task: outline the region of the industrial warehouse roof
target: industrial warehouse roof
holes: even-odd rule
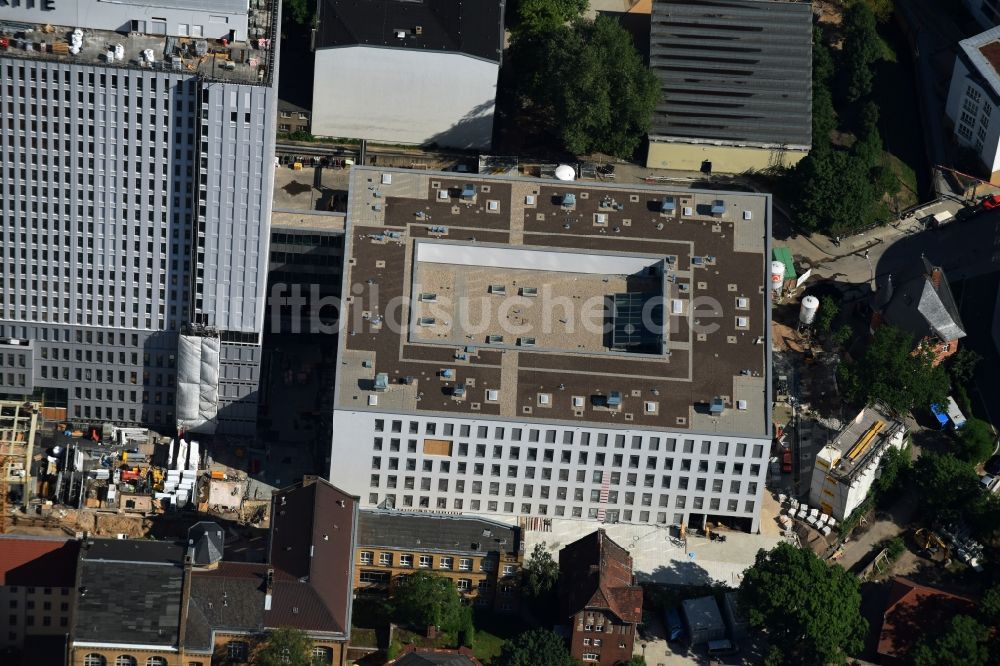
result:
[[[662,97],[653,118],[650,137],[692,139],[751,145],[809,146],[811,142],[812,18],[811,3],[785,0],[659,0],[654,3],[651,23],[650,66],[661,82]]]
[[[501,58],[503,35],[503,2],[499,0],[422,0],[418,2],[395,0],[319,0],[319,27],[316,37],[316,48],[366,46],[431,51],[457,52],[492,61],[499,62]]]
[[[336,409],[459,416],[519,421],[765,435],[770,431],[767,374],[770,299],[766,291],[770,204],[768,195],[653,186],[356,167],[352,169],[345,244],[348,326],[340,341]],[[612,341],[612,304],[617,294],[640,294],[645,303],[663,306],[655,353],[650,353],[643,332]],[[441,431],[442,440],[425,439],[424,446],[451,447],[454,438]],[[648,317],[655,328],[655,306]]]
[[[467,517],[375,511],[360,511],[358,523],[357,546],[408,550],[416,552],[427,551],[453,553],[462,553],[481,556],[498,552],[501,546],[505,552],[518,552],[517,530],[510,526],[490,520]]]

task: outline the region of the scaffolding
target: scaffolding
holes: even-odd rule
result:
[[[27,506],[32,491],[31,474],[31,461],[34,454],[34,442],[38,425],[38,420],[41,404],[36,402],[0,401],[0,534],[5,533],[9,514],[9,500],[12,483],[21,485],[20,502],[22,507]]]

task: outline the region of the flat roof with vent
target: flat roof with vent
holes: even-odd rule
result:
[[[623,426],[744,433],[760,436],[769,433],[767,374],[769,346],[769,195],[638,185],[623,185],[357,167],[352,169],[346,234],[345,329],[340,339],[336,409],[503,418],[527,422],[619,423]],[[382,373],[388,378],[375,406],[366,407],[368,392]],[[461,195],[470,185],[478,194],[474,202]],[[673,211],[662,210],[668,196],[677,204]],[[499,214],[490,212],[487,201],[499,201]],[[452,231],[445,237],[434,230],[444,224]],[[563,204],[570,194],[576,203],[570,211]],[[724,409],[711,409],[712,401],[721,399]]]

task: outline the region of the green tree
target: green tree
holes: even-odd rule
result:
[[[810,550],[796,547],[784,542],[769,551],[759,550],[754,564],[745,573],[739,589],[739,601],[751,626],[766,632],[771,648],[766,663],[824,666],[833,663],[842,663],[848,655],[856,653],[862,649],[867,623],[860,613],[861,598],[858,579],[838,565],[829,565],[821,560]]]
[[[282,13],[285,18],[297,24],[304,26],[311,25],[315,17],[316,9],[315,0],[283,0],[282,5]]]
[[[914,666],[986,666],[989,658],[988,642],[990,630],[973,618],[965,615],[956,615],[951,621],[944,633],[938,636],[925,638],[914,650],[913,657]]]
[[[900,537],[897,536],[887,541],[884,546],[887,550],[889,559],[893,561],[897,560],[906,550],[906,546],[904,540]]]
[[[983,621],[991,625],[1000,624],[1000,584],[995,584],[986,591],[981,599],[979,608]]]
[[[979,477],[971,465],[951,454],[938,454],[930,452],[925,452],[915,461],[913,479],[918,493],[919,503],[928,523],[938,521],[949,522],[959,517],[970,508],[981,495]]]
[[[838,369],[838,384],[842,392],[857,404],[879,399],[898,412],[905,412],[916,406],[927,408],[931,403],[942,403],[948,394],[949,386],[947,374],[941,366],[934,364],[934,356],[931,350],[921,349],[915,351],[912,336],[888,324],[878,328],[871,343],[859,362],[852,364],[842,363]]]
[[[834,333],[834,341],[838,346],[846,348],[854,335],[852,327],[848,324],[844,324]]]
[[[871,9],[865,2],[854,2],[846,11],[843,19],[844,39],[843,55],[846,92],[847,101],[852,103],[871,94],[874,78],[873,65],[881,57],[882,49],[876,26],[876,21]]]
[[[989,423],[974,417],[969,417],[963,427],[958,433],[958,438],[957,456],[964,460],[976,464],[986,461],[993,453],[996,444],[995,437]]]
[[[533,549],[522,570],[522,592],[530,599],[536,599],[550,593],[554,592],[559,579],[559,565],[553,559],[543,543],[538,543]]]
[[[253,657],[252,663],[256,666],[311,666],[313,662],[312,657],[312,640],[301,630],[289,627],[282,627],[270,632]]]
[[[544,33],[556,29],[581,17],[588,7],[588,0],[516,0],[513,13],[515,19],[513,28],[514,32],[531,33]]]
[[[879,476],[873,483],[875,497],[879,504],[883,506],[889,501],[894,499],[911,479],[912,465],[909,448],[905,447],[901,449],[889,448],[884,455],[879,465]]]
[[[839,314],[840,310],[837,300],[827,294],[820,299],[820,304],[816,319],[816,329],[821,333],[825,334],[830,332],[833,323]]]
[[[820,28],[816,25],[813,30],[813,59],[812,120],[813,124],[812,135],[814,149],[820,145],[829,145],[831,132],[836,128],[836,117],[831,89],[834,72],[834,64]]]
[[[627,661],[623,662],[621,666],[647,666],[647,663],[644,657],[640,655],[636,655],[631,658]]]
[[[461,632],[467,627],[467,617],[470,609],[462,606],[459,595],[451,579],[428,571],[418,571],[400,578],[393,592],[394,615],[397,621],[416,628],[423,628],[433,625],[448,631]]]
[[[543,664],[547,666],[575,666],[576,662],[569,653],[562,638],[553,632],[545,629],[535,629],[520,634],[505,642],[499,655],[490,662],[494,666],[537,666]]]
[[[975,351],[963,347],[948,359],[947,366],[953,383],[958,384],[968,384],[974,375],[976,368],[983,358]]]
[[[645,138],[660,91],[656,78],[643,63],[628,32],[615,20],[600,15],[595,21],[577,20],[570,25],[543,32],[519,35],[515,38],[511,51],[513,66],[518,73],[518,94],[532,110],[532,115],[559,136],[568,151],[577,154],[600,152],[623,158],[631,157]]]
[[[888,21],[894,10],[894,4],[893,0],[865,0],[866,3],[870,8],[878,23],[884,23]]]

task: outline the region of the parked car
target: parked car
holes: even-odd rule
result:
[[[1000,195],[996,194],[992,194],[985,197],[981,200],[982,205],[985,210],[991,210],[1000,207]]]

